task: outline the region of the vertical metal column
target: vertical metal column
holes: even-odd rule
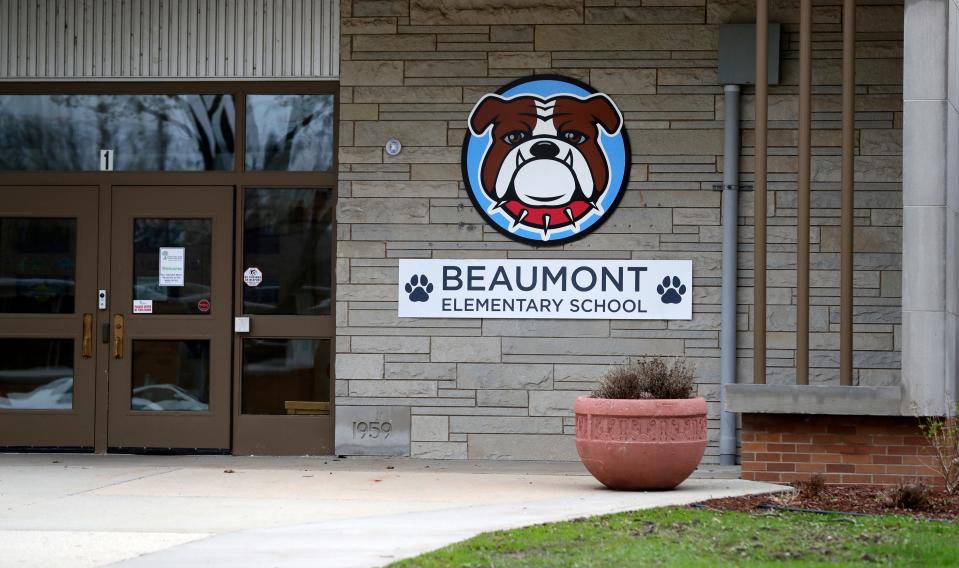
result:
[[[842,104],[842,177],[841,232],[840,315],[840,385],[852,385],[853,342],[852,325],[853,306],[854,186],[854,146],[855,80],[855,35],[856,31],[855,14],[855,0],[844,0],[842,24],[843,41]]]
[[[756,52],[755,141],[754,238],[754,382],[763,385],[766,381],[766,213],[767,155],[768,75],[768,0],[756,0]]]
[[[796,383],[802,385],[809,384],[809,336],[810,256],[810,192],[811,148],[811,64],[812,54],[811,39],[812,17],[812,0],[800,0],[800,60],[799,83],[799,124],[797,204],[797,311],[796,364]]]
[[[722,207],[722,288],[720,345],[721,349],[721,385],[736,383],[737,309],[738,193],[739,189],[740,129],[740,86],[728,84],[724,86],[724,153]],[[736,453],[736,414],[722,409],[720,419],[720,465],[735,465]],[[725,388],[721,388],[720,396],[721,406],[725,406]]]

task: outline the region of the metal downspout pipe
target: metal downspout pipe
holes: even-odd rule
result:
[[[753,270],[754,274],[753,323],[753,384],[766,384],[766,328],[767,304],[766,281],[767,255],[767,186],[768,136],[768,63],[769,35],[768,0],[756,0],[756,36],[755,107],[754,240]]]
[[[856,0],[844,0],[842,22],[842,44],[843,48],[842,71],[842,181],[841,189],[840,318],[840,386],[853,386],[854,345],[853,341],[854,267],[854,167],[855,135],[855,64]]]
[[[724,85],[725,96],[724,105],[725,112],[724,127],[724,158],[722,198],[722,222],[721,329],[720,345],[721,349],[721,378],[720,395],[721,407],[725,406],[725,384],[736,383],[737,316],[737,274],[739,163],[740,153],[740,85]],[[721,409],[720,424],[720,465],[736,465],[736,414]]]

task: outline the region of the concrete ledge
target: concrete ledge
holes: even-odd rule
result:
[[[749,384],[731,384],[725,386],[724,409],[731,412],[750,413],[849,415],[900,416],[901,386],[825,386]]]

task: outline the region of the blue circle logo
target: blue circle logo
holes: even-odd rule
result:
[[[559,245],[581,238],[599,226],[614,210],[625,192],[630,164],[630,152],[621,112],[610,97],[575,79],[551,75],[534,75],[513,82],[479,100],[470,114],[462,155],[463,177],[474,206],[492,226],[511,239],[534,245]]]

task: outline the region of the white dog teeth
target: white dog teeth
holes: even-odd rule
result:
[[[577,231],[579,230],[576,220],[573,215],[572,209],[568,207],[564,209],[565,214],[572,224],[574,230]]]
[[[544,223],[544,227],[542,230],[542,237],[544,241],[548,240],[548,235],[550,220],[550,215],[543,215]]]
[[[573,165],[573,158],[571,150],[569,150],[566,156],[563,160],[568,166],[572,167]]]
[[[514,231],[522,221],[526,218],[529,213],[528,209],[523,209],[520,213],[518,218],[514,220],[510,228],[511,231]]]

